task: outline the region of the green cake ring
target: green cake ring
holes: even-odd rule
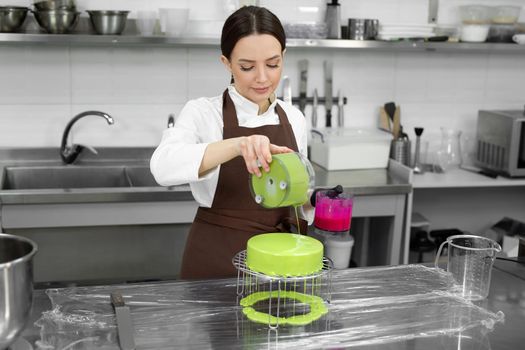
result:
[[[279,325],[286,325],[299,326],[306,325],[318,319],[329,311],[322,299],[318,296],[305,294],[292,291],[273,291],[271,292],[255,292],[240,300],[240,305],[243,306],[243,313],[251,320],[258,323],[268,324],[272,326]],[[271,299],[276,299],[278,298],[282,299],[284,298],[293,299],[309,306],[310,312],[306,314],[295,315],[288,317],[278,317],[255,310],[252,306],[261,301]]]
[[[267,233],[254,236],[248,240],[246,254],[246,266],[251,270],[268,276],[279,277],[307,276],[321,271],[323,267],[323,244],[317,240],[311,237],[302,235],[287,233]]]
[[[266,208],[273,208],[291,206],[299,206],[308,201],[309,191],[313,185],[314,181],[314,173],[309,161],[296,152],[272,155],[272,161],[269,166],[270,168],[269,172],[261,171],[261,178],[251,174],[250,187],[251,191],[257,203]]]

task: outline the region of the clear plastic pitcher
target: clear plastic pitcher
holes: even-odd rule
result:
[[[456,281],[461,286],[462,292],[462,297],[471,300],[478,300],[485,299],[489,293],[492,266],[496,256],[496,253],[501,251],[501,246],[496,242],[488,238],[472,235],[455,235],[447,238],[447,240],[440,245],[435,262],[435,267],[438,268],[438,261],[445,243],[449,245],[448,254],[447,271],[451,273]]]

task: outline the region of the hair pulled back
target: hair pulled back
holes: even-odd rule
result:
[[[252,6],[244,6],[233,13],[227,18],[222,29],[221,42],[221,47],[222,55],[229,60],[232,52],[237,42],[244,37],[254,34],[267,34],[271,35],[277,39],[281,45],[282,51],[286,49],[286,36],[282,25],[279,19],[270,11],[264,7]]]

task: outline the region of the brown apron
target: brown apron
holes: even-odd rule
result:
[[[239,156],[221,165],[217,187],[211,208],[199,207],[188,237],[184,253],[181,271],[181,279],[196,279],[230,277],[236,276],[237,272],[232,263],[232,259],[236,253],[245,249],[248,239],[257,234],[269,232],[291,232],[291,225],[297,221],[289,207],[270,209],[264,208],[256,203],[249,189],[249,175],[243,158]],[[224,122],[223,139],[259,134],[267,136],[272,144],[286,146],[298,152],[298,150],[293,131],[284,110],[277,103],[275,108],[279,118],[279,125],[269,125],[253,128],[239,127],[235,107],[227,90],[223,94],[223,116]],[[305,220],[300,220],[301,232],[305,232],[307,224]]]

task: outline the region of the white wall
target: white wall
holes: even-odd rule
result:
[[[79,112],[90,109],[102,110],[114,116],[117,123],[109,128],[100,118],[84,118],[74,127],[74,141],[98,146],[154,146],[158,143],[169,113],[177,113],[188,99],[200,96],[220,95],[230,78],[219,62],[219,48],[100,47],[34,46],[29,45],[0,45],[0,147],[58,146],[63,128],[69,119]],[[392,99],[402,106],[402,123],[412,137],[413,126],[425,126],[425,136],[437,135],[440,126],[456,127],[473,133],[478,109],[522,108],[524,103],[525,60],[522,55],[473,53],[408,53],[290,49],[286,54],[285,73],[292,78],[292,87],[298,88],[298,59],[310,59],[308,89],[310,94],[315,86],[323,96],[322,61],[331,58],[334,62],[334,92],[341,90],[350,102],[345,108],[347,126],[372,127],[376,126],[378,107]],[[343,18],[354,17],[378,18],[383,22],[426,22],[427,0],[342,0]],[[76,0],[81,9],[132,9],[190,6],[190,19],[223,20],[227,14],[229,4],[213,0],[112,1]],[[306,15],[294,10],[301,6],[320,7],[320,12],[307,16],[322,18],[325,1],[311,0],[292,1],[260,0],[261,4],[267,6],[285,21],[304,20]],[[441,0],[439,22],[448,24],[457,22],[457,5],[475,1]],[[521,0],[476,0],[489,4],[523,4]],[[12,0],[10,4],[28,5],[30,1]],[[307,109],[306,116],[310,116],[311,110]],[[320,107],[319,115],[325,115]]]

